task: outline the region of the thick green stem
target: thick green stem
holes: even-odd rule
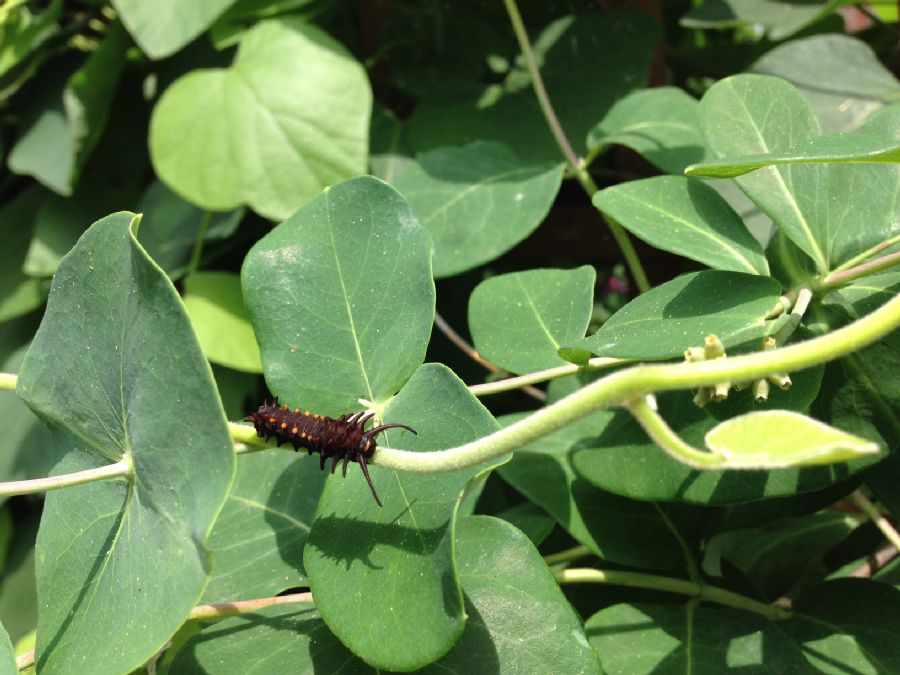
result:
[[[302,603],[307,604],[313,602],[311,592],[305,592],[281,596],[229,602],[205,604],[196,606],[189,614],[188,620],[203,620],[223,618],[240,614],[251,613],[263,608],[277,605]]]
[[[633,572],[613,570],[583,569],[579,568],[557,571],[555,575],[559,583],[593,583],[618,585],[674,593],[705,601],[745,610],[759,614],[771,620],[783,620],[791,617],[791,611],[764,603],[728,590],[694,581]]]
[[[15,391],[17,382],[17,375],[9,373],[0,373],[0,390],[4,390]]]
[[[203,248],[208,227],[212,217],[212,212],[206,210],[201,220],[195,240],[190,261],[189,262],[186,275],[188,276],[197,270],[200,262]]]
[[[709,361],[653,365],[638,365],[612,374],[588,385],[565,398],[491,435],[456,448],[427,453],[421,453],[381,448],[374,455],[375,463],[391,469],[423,473],[431,473],[456,470],[484,463],[551,433],[600,409],[627,402],[654,392],[688,389],[730,381],[751,381],[778,373],[800,370],[823,363],[861,349],[900,327],[900,295],[871,314],[828,334],[788,346],[761,352]]]
[[[132,464],[127,458],[113,464],[83,471],[44,478],[0,483],[0,496],[12,496],[39,493],[62,488],[119,477],[124,477],[132,474]]]
[[[525,26],[515,0],[504,0],[511,24],[521,49],[540,108],[554,138],[574,175],[590,198],[598,190],[583,161],[578,157],[565,133],[551,102],[539,70]],[[624,227],[607,218],[610,230],[617,242],[638,288],[642,292],[649,290],[650,286],[642,265]]]

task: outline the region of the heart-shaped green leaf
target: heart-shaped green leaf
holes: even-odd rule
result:
[[[636,236],[658,248],[670,251],[705,264],[715,269],[766,275],[769,270],[762,248],[727,202],[712,188],[701,182],[678,176],[662,176],[624,183],[596,192],[592,199],[595,207],[621,224]]]
[[[809,664],[798,647],[777,624],[755,614],[731,608],[716,608],[689,604],[671,605],[639,603],[629,604],[621,603],[595,613],[585,625],[589,641],[599,655],[604,672],[634,675],[680,675],[734,672],[764,674],[793,675],[810,672]]]
[[[481,355],[493,363],[513,373],[524,373],[566,364],[558,354],[560,345],[582,338],[587,328],[593,308],[593,293],[596,274],[592,266],[584,266],[573,270],[539,269],[493,277],[479,284],[473,292],[469,304],[469,325],[475,346]]]
[[[164,0],[149,4],[140,0],[113,0],[113,5],[131,34],[144,52],[153,59],[161,59],[176,52],[206,30],[219,15],[235,2],[235,0],[194,0],[188,4],[175,0]]]
[[[259,241],[248,253],[241,273],[245,296],[260,347],[265,373],[270,389],[288,403],[333,416],[359,408],[358,398],[382,403],[402,386],[423,360],[434,318],[434,286],[430,271],[430,242],[427,234],[398,193],[377,178],[365,177],[345,182],[330,189]]]
[[[133,231],[138,217],[120,212],[96,222],[63,260],[55,277],[44,319],[20,371],[17,390],[21,398],[53,428],[59,458],[53,474],[64,474],[126,460],[132,466],[129,478],[112,479],[48,493],[37,543],[37,575],[40,604],[37,650],[37,667],[44,673],[66,673],[83,668],[96,672],[128,672],[146,662],[165,644],[203,594],[210,563],[204,544],[230,488],[233,470],[233,446],[210,371],[173,285],[137,243]]]
[[[675,87],[659,87],[634,92],[617,101],[601,121],[589,132],[587,144],[592,156],[615,144],[627,146],[639,153],[656,166],[667,173],[680,174],[687,165],[700,161],[705,153],[705,143],[700,128],[697,108],[698,102],[683,90]]]
[[[742,415],[721,423],[706,434],[705,441],[708,448],[723,458],[725,468],[772,468],[816,465],[847,461],[868,455],[877,454],[880,450],[877,444],[847,433],[804,415],[794,412],[782,410],[771,410]]]
[[[587,351],[604,356],[653,360],[679,356],[689,347],[702,345],[706,335],[716,334],[727,348],[763,335],[765,331],[765,318],[775,305],[780,293],[780,285],[770,277],[722,271],[704,271],[683,275],[635,298],[612,316],[594,335],[563,347],[560,354],[565,357],[568,351]]]
[[[285,218],[329,185],[365,172],[371,93],[364,70],[341,45],[313,26],[288,19],[261,21],[243,35],[234,63],[228,70],[196,70],[182,77],[166,90],[156,107],[151,122],[149,142],[153,163],[160,178],[187,200],[209,210],[227,210],[245,204],[274,221]]]
[[[183,302],[204,352],[211,361],[238,370],[248,372],[263,372],[255,335],[242,295],[240,279],[237,275],[224,272],[196,272],[185,279]]]
[[[236,479],[223,509],[211,533],[208,544],[215,561],[212,577],[204,595],[203,602],[219,602],[273,596],[289,588],[307,585],[302,563],[303,550],[311,528],[314,514],[324,483],[325,475],[314,463],[287,451],[271,451],[238,456]]]
[[[318,610],[332,631],[356,654],[377,668],[406,671],[422,667],[445,654],[462,634],[465,618],[453,550],[455,507],[465,483],[486,467],[475,467],[450,473],[416,474],[385,470],[375,465],[368,470],[385,507],[377,507],[360,470],[351,471],[345,480],[333,475],[327,482],[304,554],[304,563]],[[399,430],[380,436],[382,444],[424,453],[467,443],[497,430],[496,421],[453,373],[440,364],[427,364],[421,367],[385,409],[385,422],[406,424],[417,430],[418,436]]]
[[[406,198],[434,241],[434,273],[437,278],[451,276],[494,259],[527,237],[544,219],[558,192],[564,167],[562,163],[525,161],[516,156],[508,146],[492,142],[478,142],[459,148],[441,148],[420,155],[393,184]]]

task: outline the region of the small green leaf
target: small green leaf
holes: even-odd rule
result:
[[[237,473],[234,485],[210,535],[208,546],[215,562],[213,573],[205,592],[203,602],[217,602],[273,596],[289,588],[307,585],[302,563],[303,551],[312,525],[313,517],[323,487],[326,474],[314,462],[289,451],[273,451],[238,456]]]
[[[0,269],[0,323],[28,313],[42,305],[46,296],[46,283],[39,279],[31,278],[23,273],[22,268],[27,256],[34,227],[34,221],[40,208],[43,192],[38,188],[34,186],[23,191],[0,208],[0,222],[10,225],[4,228],[4,259]]]
[[[772,410],[746,414],[721,423],[706,434],[705,441],[708,448],[725,460],[724,468],[768,468],[816,465],[847,461],[880,452],[877,444],[831,427],[817,420],[798,413],[781,410]]]
[[[735,672],[747,675],[795,675],[811,673],[809,665],[798,647],[777,624],[755,614],[731,608],[717,608],[687,604],[681,606],[643,603],[626,604],[622,603],[602,610],[588,619],[585,626],[589,641],[599,655],[604,672],[634,675],[664,675],[716,674]]]
[[[265,217],[275,220],[286,218],[329,185],[366,171],[371,93],[363,67],[337,42],[315,27],[293,19],[261,21],[243,35],[234,63],[227,69],[191,71],[169,87],[158,102],[151,120],[149,143],[153,164],[161,180],[187,200],[207,210],[227,210],[246,204]]]
[[[433,323],[435,293],[430,271],[430,244],[427,233],[418,223],[407,204],[397,192],[376,178],[360,177],[331,188],[259,241],[248,253],[241,273],[247,304],[261,350],[269,390],[290,404],[334,416],[359,409],[358,398],[383,403],[402,386],[423,360]]]
[[[60,32],[59,18],[62,14],[63,0],[53,0],[39,13],[34,12],[36,7],[23,3],[7,4],[0,19],[0,101],[4,102],[24,84],[53,52],[50,40]]]
[[[124,55],[129,43],[128,35],[117,21],[110,27],[100,45],[74,73],[60,84],[51,79],[43,96],[36,98],[25,125],[25,130],[11,150],[8,159],[9,168],[15,173],[32,176],[47,187],[62,195],[71,195],[83,166],[102,135],[126,60]]]
[[[113,0],[113,5],[131,34],[144,52],[153,59],[161,59],[174,53],[205,31],[235,0],[193,0],[189,3],[184,3],[177,0],[165,0],[149,4],[140,0]]]
[[[456,537],[456,559],[466,599],[467,622],[465,632],[449,653],[436,663],[424,669],[425,673],[450,673],[461,675],[476,673],[539,673],[594,674],[600,671],[597,656],[588,644],[580,618],[569,603],[540,554],[526,536],[511,525],[499,519],[487,516],[471,516],[458,521]]]
[[[701,345],[708,334],[716,334],[728,348],[764,335],[765,317],[775,305],[780,293],[780,285],[770,277],[722,271],[704,271],[683,275],[635,298],[616,313],[591,337],[565,345],[561,353],[565,358],[566,349],[585,350],[604,356],[653,360],[679,356],[689,347]]]
[[[729,158],[688,166],[684,173],[691,176],[736,177],[766,166],[780,164],[835,163],[855,164],[864,163],[900,163],[900,105],[893,105],[876,113],[861,127],[853,132],[829,134],[816,137],[783,153]]]
[[[588,326],[593,306],[593,295],[596,273],[593,267],[585,266],[572,270],[539,269],[493,277],[481,283],[472,293],[469,304],[469,325],[476,350],[489,361],[513,373],[524,373],[566,364],[557,354],[561,345],[582,338]]]
[[[677,176],[662,176],[624,183],[596,192],[592,200],[595,207],[621,224],[636,236],[658,248],[672,252],[705,264],[716,269],[767,275],[769,270],[762,248],[727,202],[712,188],[700,182]]]
[[[873,49],[860,39],[840,34],[824,34],[786,42],[765,53],[749,70],[753,72],[781,77],[800,89],[810,101],[825,132],[849,131],[855,128],[875,111],[897,98],[900,93],[900,83],[881,62]]]
[[[134,468],[131,476],[52,491],[46,497],[37,546],[37,577],[39,602],[37,669],[48,674],[87,669],[99,673],[127,672],[142,665],[160,649],[183,622],[204,591],[211,563],[204,545],[232,482],[234,449],[210,371],[172,283],[139,246],[133,233],[138,216],[120,212],[96,222],[63,260],[55,276],[44,319],[20,371],[17,393],[52,428],[58,459],[53,475],[99,467],[128,458]]]
[[[454,275],[494,259],[527,237],[545,218],[559,190],[564,167],[563,163],[526,161],[517,157],[509,147],[493,142],[477,142],[458,148],[441,148],[422,154],[393,184],[408,200],[415,213],[431,235],[434,242],[434,273],[437,278]]]
[[[304,554],[304,563],[318,610],[332,631],[356,654],[377,668],[406,671],[422,667],[444,655],[462,634],[465,619],[462,594],[453,557],[453,534],[457,499],[468,481],[487,467],[480,466],[450,473],[420,474],[384,470],[376,464],[368,469],[384,507],[378,508],[361,472],[355,465],[346,478],[331,476],[327,482]],[[474,440],[497,430],[497,422],[451,371],[439,364],[424,364],[386,407],[384,422],[406,424],[417,430],[418,436],[397,429],[379,437],[380,444],[424,453],[452,447]]]
[[[844,675],[848,673],[871,675],[900,672],[900,653],[897,649],[897,636],[900,629],[900,591],[882,582],[860,579],[842,579],[827,582],[806,591],[793,602],[794,617],[780,624],[797,642],[806,657],[818,672],[830,675]]]
[[[840,5],[844,4],[844,0],[832,0],[808,2],[797,2],[793,0],[705,0],[701,5],[692,7],[680,20],[681,25],[688,28],[719,29],[741,26],[750,27],[761,24],[770,40],[775,41],[784,39],[835,11]]]
[[[19,670],[16,664],[15,654],[9,636],[3,626],[0,624],[0,675],[17,675]]]
[[[696,100],[677,87],[660,87],[634,92],[617,101],[602,120],[590,132],[587,139],[587,146],[593,156],[613,144],[627,146],[639,153],[656,166],[667,173],[680,174],[687,165],[701,161],[705,153],[705,143],[700,128]]]
[[[183,302],[201,346],[210,361],[241,371],[262,373],[262,367],[255,335],[242,296],[240,278],[234,274],[223,272],[196,272],[185,279]]]

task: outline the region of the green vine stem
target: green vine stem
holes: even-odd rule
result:
[[[891,523],[878,509],[861,490],[857,489],[851,494],[850,499],[878,528],[889,542],[897,549],[900,550],[900,534]]]
[[[199,265],[207,231],[212,218],[212,211],[205,211],[201,219],[197,234],[194,243],[191,256],[185,276],[189,276],[195,272]]]
[[[229,602],[204,604],[196,606],[189,614],[188,620],[202,620],[217,619],[241,614],[254,612],[262,608],[284,604],[313,603],[311,592],[304,592],[280,596]]]
[[[617,405],[654,392],[687,389],[729,381],[749,381],[778,373],[804,369],[862,349],[900,326],[900,295],[874,312],[831,333],[785,347],[728,358],[689,363],[640,365],[619,371],[588,385],[565,398],[493,434],[456,448],[427,453],[419,453],[380,447],[373,458],[375,463],[391,469],[421,473],[451,471],[484,463],[551,433],[599,409]]]
[[[882,271],[896,265],[900,264],[900,250],[893,253],[877,258],[868,261],[844,270],[832,272],[824,277],[816,286],[816,291],[825,292],[846,285],[862,277]]]
[[[885,249],[897,243],[900,243],[900,235],[895,235],[865,251],[861,253],[835,268],[831,273],[833,274],[845,271],[851,268],[853,268],[870,259]]]
[[[521,49],[540,108],[553,136],[575,177],[590,198],[599,190],[586,168],[586,164],[577,156],[563,128],[551,102],[544,83],[523,21],[515,0],[504,0],[511,24]],[[617,242],[638,288],[643,293],[651,288],[645,272],[638,256],[624,228],[610,219],[606,219],[610,230]]]
[[[640,396],[629,402],[625,406],[640,424],[650,438],[662,449],[677,461],[697,469],[704,470],[714,469],[723,465],[727,461],[725,457],[695,448],[679,437],[668,425],[651,404],[652,396]]]
[[[39,493],[113,478],[130,476],[133,472],[131,460],[126,457],[118,462],[93,469],[44,478],[0,483],[0,496],[5,497]]]
[[[436,473],[453,471],[487,462],[549,434],[600,409],[623,404],[635,405],[644,414],[645,397],[654,392],[688,389],[730,381],[749,381],[778,373],[803,369],[826,362],[861,349],[900,327],[900,294],[874,312],[831,333],[785,347],[738,356],[707,361],[632,366],[596,381],[508,427],[476,441],[451,449],[426,453],[420,453],[381,447],[376,452],[372,462],[389,469],[418,473]],[[131,467],[122,462],[82,472],[43,479],[0,484],[0,494],[24,494],[131,474]],[[229,422],[229,428],[238,454],[259,451],[267,448],[251,426]],[[716,457],[687,445],[678,436],[676,454],[707,468]],[[665,430],[655,424],[656,431],[665,435]]]
[[[554,572],[559,583],[586,583],[609,584],[668,592],[687,596],[702,601],[707,601],[756,613],[774,621],[790,618],[792,614],[789,610],[761,602],[740,594],[717,587],[693,581],[634,572],[611,570],[602,570],[586,568],[575,568]]]
[[[593,555],[593,552],[587,546],[579,545],[557,553],[544,556],[545,563],[550,566],[571,561],[583,557]]]

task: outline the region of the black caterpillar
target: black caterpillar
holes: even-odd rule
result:
[[[264,402],[255,413],[248,416],[244,421],[252,421],[258,436],[266,439],[275,438],[278,446],[284,443],[292,444],[296,452],[301,447],[305,447],[310,455],[314,452],[320,453],[320,468],[324,470],[327,458],[333,457],[331,473],[335,472],[338,463],[343,459],[343,476],[346,477],[347,467],[350,461],[359,463],[378,506],[382,506],[368,472],[367,463],[377,448],[375,437],[380,433],[391,428],[403,428],[415,434],[415,430],[408,426],[400,424],[384,424],[365,431],[364,426],[375,414],[363,412],[344,415],[337,419],[301,411],[298,407],[291,410],[288,405],[279,405],[277,396],[273,403]]]

